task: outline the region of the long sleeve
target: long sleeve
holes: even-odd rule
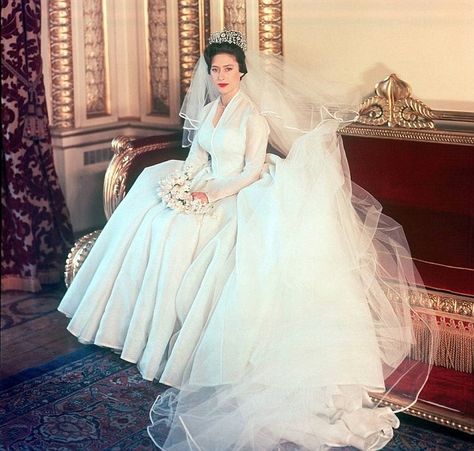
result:
[[[192,176],[194,176],[203,166],[208,164],[209,160],[209,155],[207,151],[202,148],[199,144],[198,135],[199,131],[197,131],[192,142],[192,144],[184,165],[185,167],[187,166],[192,167]],[[202,123],[209,112],[212,104],[207,104],[203,109],[200,115],[199,121],[202,125]]]
[[[198,142],[198,138],[195,138],[192,143],[189,153],[185,161],[185,167],[190,166],[192,169],[191,174],[194,175],[205,165],[208,164],[209,158],[209,153],[202,149]]]
[[[269,128],[265,118],[259,114],[255,113],[248,118],[246,133],[246,146],[244,167],[241,173],[237,175],[228,177],[219,177],[209,182],[206,193],[210,202],[213,202],[226,197],[237,193],[245,187],[256,181],[259,177],[264,164],[268,140]]]

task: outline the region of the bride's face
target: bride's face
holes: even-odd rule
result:
[[[240,79],[242,75],[239,71],[239,65],[234,55],[222,53],[214,56],[212,60],[211,71],[210,71],[212,79],[221,96],[231,96],[239,90],[240,86]]]

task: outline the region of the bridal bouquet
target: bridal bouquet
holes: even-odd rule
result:
[[[170,174],[159,182],[158,191],[159,196],[166,206],[176,211],[188,214],[204,214],[209,213],[212,209],[212,205],[208,203],[204,204],[199,200],[194,200],[192,197],[191,184],[192,176],[191,178],[192,168],[187,166],[183,171],[177,171]]]

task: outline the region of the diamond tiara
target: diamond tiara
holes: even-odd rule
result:
[[[242,50],[247,51],[247,45],[245,37],[240,32],[231,30],[225,30],[217,32],[211,34],[209,40],[209,44],[218,43],[230,43],[239,46]]]

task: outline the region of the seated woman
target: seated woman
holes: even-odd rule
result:
[[[428,366],[407,360],[414,341],[407,291],[418,282],[401,226],[381,214],[379,204],[365,191],[351,183],[342,145],[335,132],[340,122],[334,119],[321,121],[307,133],[295,125],[300,112],[295,109],[290,90],[282,92],[275,81],[282,73],[261,73],[268,60],[247,75],[244,36],[234,31],[213,34],[196,70],[181,113],[185,119],[185,144],[192,145],[186,162],[170,161],[146,169],[112,216],[58,308],[71,319],[68,329],[82,341],[119,350],[122,359],[136,363],[143,377],[174,387],[159,396],[152,409],[149,433],[160,449],[240,449],[271,450],[289,443],[305,449],[352,445],[362,449],[379,449],[389,441],[399,420],[389,408],[377,407],[370,399],[368,391],[382,394],[401,384],[407,397],[415,398],[426,379]],[[266,154],[269,137],[271,144],[288,157],[282,159]],[[159,439],[164,428],[170,429],[166,441]]]

